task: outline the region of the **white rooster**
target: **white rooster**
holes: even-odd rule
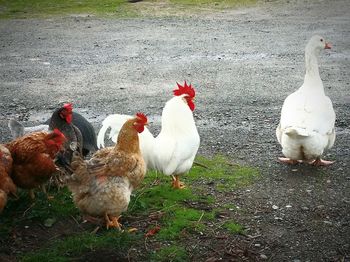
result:
[[[161,120],[161,131],[155,138],[147,128],[143,132],[139,134],[141,151],[148,169],[154,169],[163,173],[173,177],[172,186],[179,189],[184,188],[184,184],[180,181],[179,176],[188,172],[191,168],[200,144],[200,138],[195,123],[192,111],[196,108],[193,100],[195,96],[195,91],[193,87],[185,82],[184,85],[177,84],[177,88],[174,91],[174,97],[168,101],[163,109]],[[131,116],[125,115],[114,114],[108,116],[103,122],[97,138],[98,147],[104,147],[104,139],[106,131],[110,128],[109,138],[116,143],[116,138],[122,125],[126,120],[131,118]]]

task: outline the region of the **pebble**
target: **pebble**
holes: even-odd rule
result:
[[[286,208],[291,208],[293,206],[289,205],[286,205]]]
[[[275,211],[276,209],[277,211],[278,207],[277,205],[273,205],[272,207]]]
[[[261,259],[266,260],[268,258],[265,254],[261,254],[260,257]]]

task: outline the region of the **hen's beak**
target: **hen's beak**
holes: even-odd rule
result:
[[[331,44],[330,43],[326,43],[325,45],[325,49],[331,49]]]

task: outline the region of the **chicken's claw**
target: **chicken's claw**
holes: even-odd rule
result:
[[[116,217],[112,216],[110,217],[106,212],[105,216],[106,224],[106,228],[109,229],[110,227],[113,228],[119,228],[117,229],[121,230],[122,223],[121,225],[118,220],[119,220],[121,216]]]
[[[172,183],[172,187],[176,189],[182,189],[186,188],[186,187],[183,182],[180,182],[179,177],[178,175],[174,175],[176,176],[172,176],[173,180]]]

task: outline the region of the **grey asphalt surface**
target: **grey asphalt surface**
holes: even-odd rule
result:
[[[172,97],[172,90],[177,83],[186,80],[194,85],[197,91],[195,116],[202,142],[199,153],[208,156],[223,154],[234,162],[260,167],[262,178],[248,188],[233,193],[235,203],[247,211],[238,215],[237,220],[244,224],[251,235],[256,235],[262,257],[275,261],[333,261],[337,259],[350,259],[350,182],[349,163],[350,75],[350,2],[345,0],[321,1],[274,1],[260,4],[256,7],[233,10],[227,10],[184,18],[175,17],[170,18],[105,19],[88,16],[72,16],[52,19],[2,20],[0,24],[0,134],[2,143],[10,139],[7,123],[9,118],[20,119],[27,126],[38,123],[48,117],[54,108],[64,102],[72,102],[77,111],[86,116],[98,130],[103,119],[110,113],[133,113],[141,111],[149,115],[153,123],[151,130],[158,131],[161,111],[166,101]],[[335,164],[328,168],[292,167],[279,164],[276,160],[281,151],[275,137],[275,129],[278,124],[280,111],[284,98],[302,85],[304,74],[304,48],[310,37],[316,33],[332,43],[333,48],[322,53],[319,60],[321,77],[327,94],[333,102],[337,117],[336,125],[337,135],[335,146],[324,156],[328,160],[336,160]]]

